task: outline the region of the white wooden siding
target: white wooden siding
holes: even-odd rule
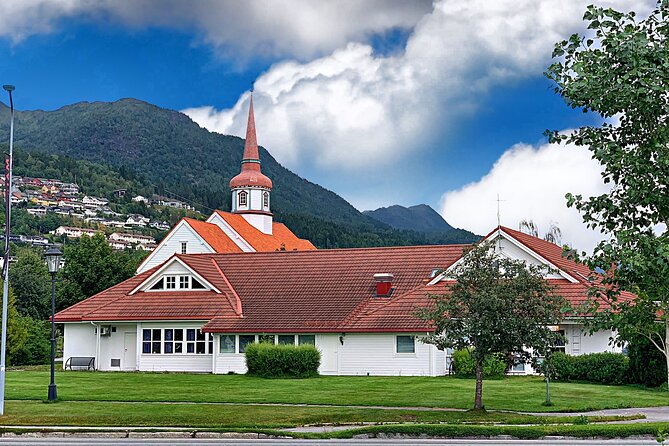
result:
[[[83,323],[64,323],[64,339],[63,362],[63,368],[67,360],[71,357],[96,357],[96,343],[95,326],[87,322]]]
[[[433,346],[421,343],[418,339],[421,335],[416,334],[415,353],[411,354],[405,353],[395,353],[395,334],[346,334],[343,345],[338,346],[338,375],[372,375],[429,376],[433,374],[430,363],[431,349],[437,350]]]
[[[175,253],[181,253],[181,242],[187,242],[187,253],[214,253],[196,234],[187,224],[183,223],[170,234],[155,249],[145,263],[138,268],[137,273],[141,273],[153,267],[163,263]]]
[[[123,370],[124,368],[123,360],[124,356],[124,348],[125,332],[137,332],[137,324],[126,324],[104,323],[100,326],[108,326],[115,327],[116,331],[111,333],[109,336],[100,336],[100,352],[98,362],[98,370],[110,371],[115,370]],[[111,367],[111,359],[119,359],[121,362],[119,367]]]

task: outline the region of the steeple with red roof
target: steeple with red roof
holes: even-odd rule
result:
[[[245,144],[241,165],[241,172],[230,181],[230,187],[232,191],[232,212],[240,214],[252,225],[265,234],[272,234],[272,215],[270,211],[270,194],[272,187],[272,181],[266,176],[261,171],[255,125],[253,106],[253,98],[251,95],[250,102]]]

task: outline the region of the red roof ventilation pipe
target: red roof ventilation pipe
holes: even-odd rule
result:
[[[376,297],[389,297],[392,292],[392,283],[394,279],[394,275],[390,273],[379,273],[374,275],[374,279],[376,283]]]

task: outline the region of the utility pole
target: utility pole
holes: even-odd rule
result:
[[[6,202],[4,251],[3,258],[3,289],[2,312],[2,337],[0,351],[0,415],[4,415],[5,389],[6,361],[7,324],[8,312],[9,274],[9,260],[11,225],[11,205],[12,183],[13,144],[14,122],[14,110],[12,93],[16,88],[12,85],[3,85],[3,89],[9,93],[10,105],[10,132],[9,153],[5,165],[5,187],[6,191],[5,198]]]

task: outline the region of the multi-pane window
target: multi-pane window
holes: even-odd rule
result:
[[[220,342],[219,353],[236,353],[236,335],[220,335]]]
[[[190,276],[179,276],[179,288],[181,289],[185,289],[190,288]]]
[[[182,242],[180,243],[181,247],[181,254],[186,254],[187,252],[187,242]]]
[[[208,289],[199,281],[190,275],[171,275],[159,279],[150,289],[154,291],[159,290],[189,289],[200,290]]]
[[[142,335],[142,352],[146,354],[157,354],[161,353],[161,349],[162,329],[144,329]]]
[[[298,345],[315,345],[315,335],[298,335]]]
[[[250,344],[255,343],[256,339],[255,335],[239,335],[239,353],[245,353],[246,349],[246,347]]]
[[[248,193],[245,191],[241,191],[239,192],[238,193],[238,206],[247,206],[248,197]]]
[[[226,354],[240,353],[241,354],[245,353],[247,346],[252,343],[257,342],[284,345],[296,345],[296,339],[298,345],[315,345],[315,335],[298,335],[288,334],[270,335],[264,334],[260,335],[248,334],[244,335],[222,334],[219,339],[220,339],[219,353]]]
[[[278,344],[283,345],[294,345],[295,343],[295,336],[293,335],[278,335]]]
[[[269,194],[268,192],[264,192],[263,195],[263,206],[265,209],[269,208]]]
[[[415,353],[415,336],[397,335],[396,338],[396,353]]]
[[[143,329],[142,336],[142,353],[145,354],[208,354],[213,353],[213,335],[204,333],[197,329],[177,329],[167,328],[165,329]]]

